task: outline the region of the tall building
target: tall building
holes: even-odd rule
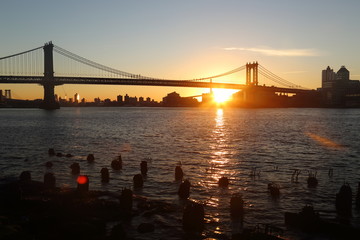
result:
[[[349,78],[350,74],[348,70],[347,70],[345,66],[341,66],[341,67],[338,71],[336,75],[336,80],[347,81],[348,81],[351,79]]]
[[[337,107],[345,107],[356,106],[360,105],[360,82],[357,80],[350,80],[350,73],[345,66],[341,66],[341,67],[336,74],[330,67],[322,71],[322,90],[321,88],[323,100],[326,106]]]
[[[322,88],[331,88],[332,86],[333,81],[336,79],[336,74],[329,66],[324,70],[322,70]]]
[[[75,103],[79,103],[80,99],[80,96],[77,92],[74,96],[74,101]]]
[[[118,95],[117,97],[117,101],[118,103],[122,103],[123,101],[123,96],[122,95]]]

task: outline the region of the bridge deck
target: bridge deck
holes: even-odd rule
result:
[[[257,90],[276,92],[287,93],[307,93],[315,90],[310,90],[286,88],[273,87],[263,86],[250,86],[242,84],[225,83],[207,82],[193,81],[173,80],[149,79],[135,78],[102,78],[80,77],[58,77],[54,77],[54,85],[73,84],[81,84],[104,85],[128,85],[151,86],[165,86],[182,87],[205,88],[212,88],[235,89],[239,90],[248,88],[250,87]],[[17,84],[38,84],[43,85],[44,81],[44,76],[0,76],[0,83]]]

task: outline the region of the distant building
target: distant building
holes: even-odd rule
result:
[[[202,96],[202,103],[205,104],[213,104],[214,102],[214,96],[212,92],[208,93],[203,93]]]
[[[117,97],[117,101],[118,103],[122,103],[123,101],[123,96],[122,95],[118,95]]]
[[[180,94],[179,94],[175,92],[171,92],[173,93],[169,93],[166,97],[163,98],[163,104],[164,106],[173,107],[192,107],[197,106],[199,105],[199,101],[198,103],[197,99],[190,97],[180,97]]]
[[[322,86],[321,90],[323,101],[326,106],[333,107],[351,107],[360,106],[360,81],[356,80],[350,80],[350,73],[345,66],[341,66],[341,67],[336,74],[328,65],[327,69],[322,71]]]
[[[336,74],[328,65],[327,69],[323,70],[322,73],[322,88],[331,88],[332,86],[333,81],[336,79]]]
[[[80,96],[77,92],[74,96],[74,103],[79,103],[80,100]]]
[[[94,98],[94,103],[99,104],[101,101],[99,97],[98,98]]]
[[[127,104],[130,102],[130,98],[127,93],[124,98],[124,103]]]
[[[167,96],[163,98],[163,102],[164,106],[180,106],[181,100],[180,94],[176,93],[177,92],[173,92],[168,94],[167,95]]]
[[[345,66],[341,66],[341,67],[336,74],[336,80],[341,81],[349,81],[350,79],[350,73],[346,68]]]

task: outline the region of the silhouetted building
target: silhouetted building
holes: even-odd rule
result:
[[[77,92],[74,96],[74,103],[79,103],[80,97],[80,96]]]
[[[127,104],[130,102],[130,98],[127,93],[124,98],[124,103]]]
[[[130,96],[129,101],[131,105],[136,105],[138,101],[138,100],[136,96],[135,97],[131,97]]]
[[[205,104],[213,104],[214,102],[214,97],[212,92],[208,93],[203,93],[202,96],[202,103]]]
[[[328,65],[327,69],[323,70],[322,73],[322,88],[328,88],[332,86],[332,84],[336,78],[336,74]]]
[[[122,103],[123,101],[123,96],[122,95],[118,95],[117,97],[117,101],[118,103]]]
[[[99,97],[98,98],[94,98],[94,103],[99,104],[101,101]]]
[[[325,70],[322,71],[322,86],[321,90],[323,101],[325,106],[332,107],[351,107],[360,106],[360,82],[357,80],[350,80],[350,73],[345,66],[341,66],[337,73],[334,73],[332,69],[329,67]]]
[[[170,93],[165,97],[163,99],[163,105],[169,107],[191,107],[198,106],[199,104],[199,102],[195,99],[191,97],[180,97],[179,93],[173,92],[171,93]]]
[[[350,74],[348,70],[347,70],[345,66],[342,66],[338,71],[336,74],[336,80],[341,81],[349,81],[350,79]]]
[[[167,94],[167,96],[163,98],[163,102],[164,106],[180,106],[181,98],[179,94],[175,92],[174,92]]]

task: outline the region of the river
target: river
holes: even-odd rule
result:
[[[140,161],[147,160],[149,169],[143,188],[134,193],[154,200],[158,200],[179,208],[179,212],[173,214],[173,219],[165,219],[161,221],[174,221],[168,224],[181,229],[181,206],[177,194],[178,183],[174,179],[174,170],[176,165],[181,165],[186,178],[192,183],[190,199],[205,203],[206,221],[205,236],[224,238],[238,229],[229,216],[229,201],[233,193],[240,192],[245,202],[245,225],[271,224],[285,230],[284,235],[292,239],[302,239],[300,235],[286,229],[284,218],[284,211],[298,212],[307,204],[312,204],[324,218],[335,218],[335,196],[344,182],[349,183],[355,196],[360,178],[360,109],[310,109],[284,108],[280,109],[186,108],[103,108],[64,108],[54,111],[45,111],[38,109],[0,109],[0,182],[4,182],[18,177],[23,170],[31,171],[33,180],[42,181],[45,172],[50,171],[54,173],[59,187],[76,187],[76,181],[69,168],[72,162],[80,162],[81,174],[87,174],[90,179],[90,189],[118,192],[125,187],[132,187],[132,177],[140,171]],[[271,181],[280,185],[280,196],[277,200],[270,197],[267,186]],[[110,167],[111,160],[121,154],[123,161],[123,170],[114,172]],[[110,171],[110,181],[107,185],[100,182],[100,171],[101,167],[108,167]],[[309,172],[316,173],[319,183],[316,188],[309,188],[306,182]],[[49,148],[54,148],[56,152],[69,153],[74,157],[50,157],[47,152]],[[218,180],[223,175],[230,179],[229,188],[218,188]],[[360,216],[354,206],[352,224],[359,226]],[[88,164],[85,157],[90,153],[94,154],[96,163]],[[292,181],[291,177],[295,170],[301,170],[297,181]],[[54,164],[52,169],[47,169],[44,164],[50,160]],[[155,233],[167,240],[166,233],[161,231]],[[257,176],[249,176],[254,169]],[[333,169],[333,175],[329,176],[329,169]]]

